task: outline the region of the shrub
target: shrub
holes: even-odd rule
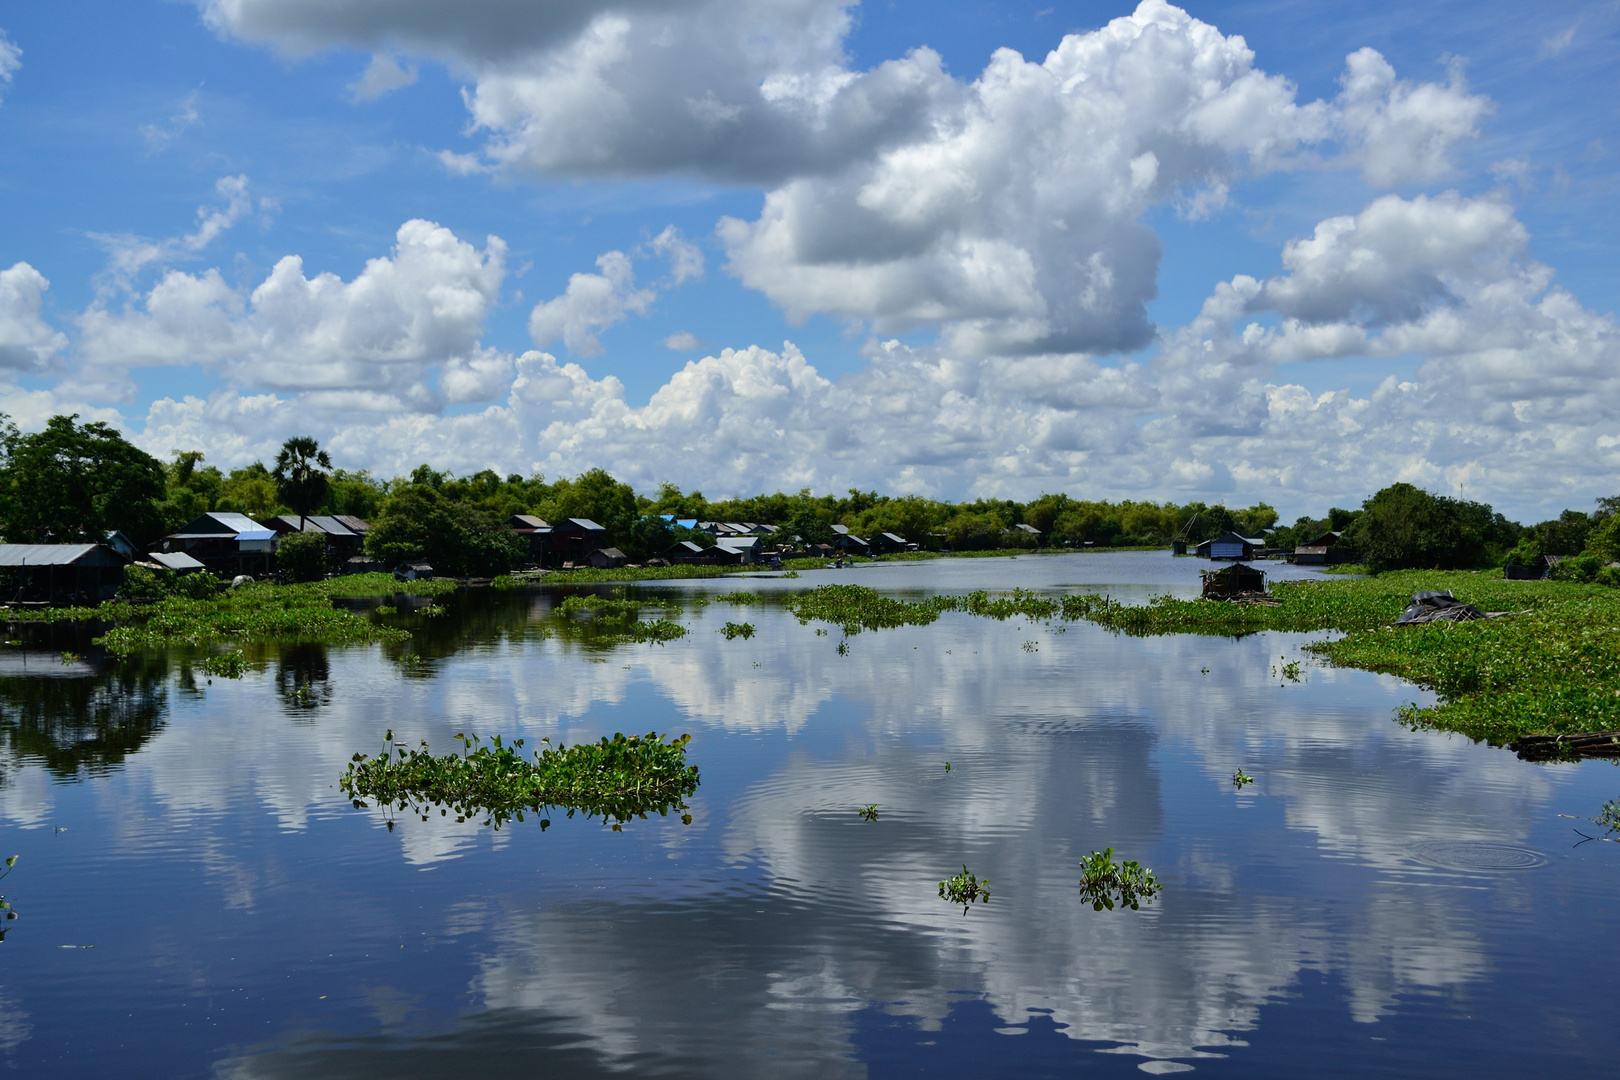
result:
[[[317,532],[300,532],[289,535],[280,541],[276,550],[277,566],[291,582],[310,582],[322,580],[326,576],[327,567],[326,544],[324,534]]]
[[[123,569],[123,583],[118,592],[120,598],[128,600],[155,600],[164,598],[172,594],[175,575],[170,570],[130,564]]]

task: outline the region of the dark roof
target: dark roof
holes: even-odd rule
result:
[[[357,534],[368,532],[371,527],[369,523],[358,517],[351,515],[334,515],[335,519],[351,531]]]
[[[515,529],[536,530],[547,530],[551,528],[549,524],[537,516],[524,514],[515,514],[508,518],[508,524]]]
[[[587,531],[593,531],[606,532],[605,527],[594,522],[589,519],[573,518],[567,518],[563,524],[554,528],[565,528],[570,526]]]
[[[351,536],[356,535],[335,517],[329,516],[306,515],[303,519],[302,532],[317,532],[334,536]],[[300,521],[298,515],[280,515],[272,519],[272,527],[277,523],[281,523],[293,531],[299,531]]]
[[[129,561],[111,548],[100,544],[53,545],[49,544],[0,544],[0,566],[121,566]]]
[[[627,558],[623,552],[618,549],[613,547],[596,549],[591,554],[601,554],[611,558]]]
[[[1299,546],[1306,547],[1317,547],[1324,548],[1336,544],[1341,537],[1340,531],[1330,531]]]

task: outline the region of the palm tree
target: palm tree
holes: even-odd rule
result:
[[[287,439],[281,448],[272,471],[281,500],[299,513],[299,531],[303,532],[306,515],[325,499],[328,483],[327,470],[331,468],[330,458],[314,438],[300,436]]]

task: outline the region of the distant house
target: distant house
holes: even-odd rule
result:
[[[159,547],[165,552],[183,552],[202,562],[212,573],[227,577],[242,574],[261,576],[271,573],[275,531],[243,514],[216,511],[200,515],[175,533],[163,538]]]
[[[545,562],[549,565],[566,562],[580,564],[586,562],[591,551],[607,546],[607,531],[604,527],[588,519],[569,518],[552,526],[545,554]]]
[[[536,515],[515,514],[507,519],[507,527],[527,544],[526,565],[540,566],[545,564],[545,555],[550,543],[552,526]]]
[[[371,529],[371,525],[361,518],[351,515],[332,515],[336,520],[358,536],[362,538]]]
[[[889,532],[883,532],[868,539],[868,550],[874,555],[914,551],[918,550],[918,545],[907,541],[902,537]]]
[[[610,547],[595,549],[588,554],[588,561],[592,567],[600,569],[623,567],[627,562],[627,556],[617,548]]]
[[[123,568],[131,561],[105,544],[74,544],[54,545],[0,544],[0,581],[4,590],[2,598],[8,602],[57,605],[92,604],[112,598],[122,581]]]
[[[1340,544],[1341,532],[1331,531],[1294,548],[1294,560],[1297,564],[1310,565],[1334,564],[1353,561],[1354,553]]]
[[[840,524],[835,524],[830,527],[834,533],[833,546],[840,552],[847,555],[867,555],[871,553],[868,541],[850,532],[847,526]]]
[[[704,565],[728,565],[741,563],[742,559],[741,552],[717,545],[705,548],[691,541],[679,541],[664,553],[664,558],[673,564]]]
[[[1199,556],[1212,559],[1224,559],[1245,560],[1255,558],[1257,552],[1265,547],[1263,538],[1249,538],[1230,531],[1217,537],[1204,541],[1197,545],[1196,551]]]
[[[733,555],[732,561],[743,564],[751,564],[759,560],[763,550],[763,545],[758,536],[750,535],[723,535],[717,538],[715,547]]]
[[[1032,538],[1038,542],[1042,534],[1038,529],[1028,524],[1022,523],[1013,526],[1013,531],[1022,533]]]

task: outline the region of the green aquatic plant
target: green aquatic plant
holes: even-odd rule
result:
[[[69,651],[62,651],[59,658],[62,665],[66,666],[70,666],[82,659],[81,655],[77,653]]]
[[[1286,655],[1279,658],[1284,661],[1280,668],[1276,665],[1272,666],[1271,672],[1274,678],[1280,675],[1289,681],[1297,683],[1301,681],[1301,665],[1299,661],[1287,661]]]
[[[761,603],[763,598],[759,594],[741,591],[736,591],[719,595],[713,598],[715,602],[726,603],[737,605],[755,605]]]
[[[871,804],[858,808],[858,814],[862,821],[875,822],[879,819],[879,812],[877,804]]]
[[[241,650],[236,650],[223,653],[211,654],[203,659],[201,666],[208,675],[232,679],[241,678],[247,669],[247,663]]]
[[[751,638],[757,630],[752,623],[736,623],[727,621],[721,631],[728,641],[740,637],[747,639]]]
[[[668,614],[679,614],[671,601],[644,597],[627,597],[622,589],[617,596],[571,595],[555,608],[551,628],[565,637],[600,645],[628,642],[662,643],[685,636],[688,632],[685,627],[666,618],[649,621],[640,620],[642,610],[649,607],[662,609]]]
[[[1240,789],[1254,782],[1254,778],[1239,768],[1233,773],[1232,780],[1234,786]]]
[[[441,617],[447,614],[447,610],[444,606],[436,604],[429,604],[419,609],[418,613],[424,617],[431,618],[436,618]]]
[[[529,758],[520,754],[524,740],[505,743],[499,735],[487,740],[459,733],[460,753],[432,756],[425,741],[415,750],[394,743],[390,730],[382,753],[370,758],[356,753],[338,784],[359,810],[372,805],[419,815],[425,821],[433,808],[460,821],[482,816],[484,825],[497,829],[513,819],[523,821],[526,813],[539,815],[542,830],[549,828],[551,811],[602,818],[615,832],[632,819],[690,809],[684,801],[699,787],[698,767],[685,761],[689,735],[666,739],[658,734],[604,737],[599,742],[551,747],[548,738]],[[682,823],[691,824],[691,814],[682,814]]]
[[[947,760],[944,764],[944,771],[947,773],[951,772],[952,768],[952,764]]]
[[[4,913],[3,920],[0,920],[0,942],[4,939],[6,928],[3,922],[17,919],[18,915],[9,902],[5,899],[4,895],[0,893],[0,912]],[[0,872],[0,881],[9,875],[19,859],[19,855],[11,855],[4,860],[4,870]]]
[[[1142,867],[1135,860],[1116,864],[1113,858],[1114,850],[1110,847],[1101,852],[1093,851],[1080,863],[1083,876],[1080,885],[1080,894],[1083,901],[1092,904],[1094,910],[1113,910],[1116,904],[1138,910],[1141,903],[1150,902],[1162,889],[1151,869]]]
[[[1021,649],[1026,652],[1038,652],[1039,641],[1026,641],[1021,644]]]
[[[388,604],[380,604],[373,610],[376,615],[386,617],[397,615],[397,609],[394,605]]]
[[[937,895],[953,904],[962,904],[964,916],[968,913],[972,904],[978,902],[988,903],[991,897],[988,879],[981,880],[971,873],[964,863],[962,872],[939,882]]]

